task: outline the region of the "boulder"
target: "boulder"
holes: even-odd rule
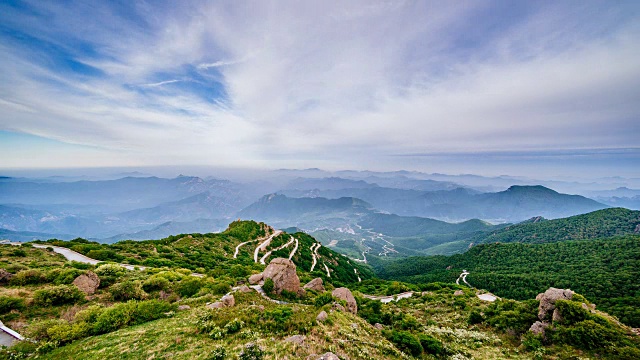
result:
[[[190,310],[192,308],[188,305],[181,305],[176,308],[180,311]]]
[[[259,283],[259,282],[263,280],[263,274],[261,273],[257,274],[254,274],[249,277],[249,282],[251,285],[255,285]]]
[[[296,267],[292,260],[282,258],[274,258],[265,269],[263,273],[263,278],[265,279],[269,278],[273,280],[274,286],[274,290],[277,294],[281,294],[284,289],[299,295],[303,293],[303,291],[300,286],[300,281],[296,272]]]
[[[239,288],[239,289],[240,292],[244,293],[248,293],[253,291],[253,289],[245,285],[244,285]]]
[[[456,290],[453,295],[456,296],[460,296],[464,295],[464,292],[461,290]]]
[[[341,300],[346,300],[346,305],[347,311],[354,314],[357,314],[357,303],[350,290],[346,288],[342,287],[343,288],[337,288],[332,292],[332,296],[337,298]]]
[[[305,289],[312,290],[320,292],[324,292],[325,290],[324,286],[323,285],[323,280],[320,278],[316,278],[307,283],[303,288]]]
[[[285,339],[286,342],[291,342],[296,344],[301,345],[303,344],[306,338],[306,336],[302,335],[294,335]]]
[[[206,308],[211,309],[219,309],[224,307],[223,303],[219,301],[216,302],[207,304],[206,307]]]
[[[328,314],[324,311],[322,311],[317,315],[316,320],[319,322],[325,322],[327,320],[328,316]]]
[[[537,335],[541,335],[540,334],[544,336],[546,328],[549,327],[549,323],[538,321],[536,321],[530,328],[529,330],[533,333]]]
[[[0,269],[0,283],[8,283],[15,275],[11,273],[4,269]]]
[[[324,354],[317,358],[317,360],[340,360],[338,356],[331,352],[328,352]]]
[[[98,288],[100,284],[100,280],[98,276],[93,271],[88,271],[87,273],[79,276],[73,281],[73,285],[83,292],[88,295],[93,295]]]
[[[341,304],[333,302],[335,303],[332,304],[331,311],[338,311],[343,312],[347,310],[341,305]]]
[[[374,326],[374,328],[379,329],[377,330],[381,330],[385,327],[382,324],[378,323],[377,322]]]
[[[535,298],[540,301],[538,314],[538,318],[543,321],[548,320],[552,318],[555,307],[555,302],[558,300],[571,300],[573,296],[574,292],[568,289],[550,288],[543,293],[541,293]],[[561,314],[557,314],[558,317]]]
[[[232,294],[228,294],[228,295],[223,296],[220,301],[225,307],[231,307],[235,305],[235,299],[233,295]]]

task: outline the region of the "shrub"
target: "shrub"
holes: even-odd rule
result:
[[[131,324],[135,325],[165,317],[165,314],[177,310],[177,305],[168,303],[168,302],[157,300],[150,300],[146,301],[142,301],[138,303],[134,312],[131,317]]]
[[[202,288],[203,284],[202,280],[196,277],[190,277],[179,282],[175,290],[182,296],[185,297],[190,297],[198,293],[198,291]]]
[[[265,293],[270,294],[273,292],[274,287],[274,283],[272,279],[270,278],[268,278],[264,280],[264,284],[262,285],[262,289],[263,289]]]
[[[266,311],[264,314],[266,318],[269,318],[273,320],[277,323],[282,324],[286,322],[293,314],[293,312],[291,308],[286,306],[282,306],[274,309],[270,311]]]
[[[13,310],[23,311],[26,307],[24,299],[15,297],[5,296],[0,296],[0,314],[5,314]]]
[[[435,355],[439,355],[444,353],[444,348],[442,343],[438,340],[428,335],[420,335],[419,341],[424,351],[430,354]]]
[[[61,323],[48,328],[47,331],[48,336],[51,341],[57,342],[61,345],[63,345],[77,339],[79,339],[90,335],[91,330],[91,326],[85,322],[78,322],[73,324],[67,323]]]
[[[55,285],[67,284],[71,284],[75,278],[83,273],[83,272],[77,269],[73,268],[56,268],[46,273],[45,277],[46,277],[47,282],[57,284]]]
[[[264,355],[264,351],[256,344],[254,343],[250,343],[246,345],[245,346],[245,347],[239,355],[239,359],[242,360],[259,360],[263,359]]]
[[[226,324],[224,328],[227,334],[232,334],[237,332],[244,327],[244,322],[236,318],[233,319],[235,320],[230,321]]]
[[[330,292],[325,292],[321,294],[320,294],[316,297],[314,301],[314,305],[317,307],[321,307],[333,301],[333,298]]]
[[[529,331],[523,335],[521,343],[525,350],[530,351],[536,351],[542,348],[543,348],[543,336],[540,334],[537,335]]]
[[[48,329],[57,325],[66,324],[66,321],[59,319],[50,319],[37,322],[30,325],[25,333],[26,337],[36,341],[40,341],[49,340]]]
[[[484,320],[484,318],[482,314],[479,310],[475,309],[471,311],[467,320],[467,322],[471,325],[482,323]]]
[[[105,264],[98,267],[95,272],[100,279],[100,287],[104,288],[109,286],[116,282],[127,270],[121,266],[116,264]]]
[[[208,286],[208,287],[212,293],[218,295],[222,295],[227,293],[231,291],[231,287],[229,284],[225,283],[218,282]]]
[[[93,305],[77,313],[74,318],[74,321],[79,322],[83,321],[89,323],[95,323],[97,319],[102,313],[105,309],[105,308],[99,305]]]
[[[147,295],[142,288],[142,285],[140,281],[126,281],[121,283],[117,283],[111,286],[110,291],[114,300],[122,301],[131,300],[140,300],[145,299]]]
[[[162,290],[167,290],[170,286],[170,281],[163,277],[153,276],[144,281],[144,282],[142,286],[143,290],[147,292],[157,291]]]
[[[136,309],[137,305],[135,301],[131,301],[126,303],[120,303],[106,309],[97,317],[96,321],[93,325],[93,331],[98,334],[101,334],[114,331],[127,325],[131,322],[132,316]]]
[[[34,291],[34,303],[43,306],[52,306],[68,304],[73,304],[79,301],[84,300],[85,296],[78,288],[72,285],[60,285]]]
[[[620,341],[621,337],[620,333],[613,329],[608,328],[591,320],[586,320],[569,327],[559,326],[558,331],[554,333],[554,340],[558,342],[564,342],[582,349],[591,350],[604,348],[614,342]]]
[[[394,331],[386,331],[383,333],[387,339],[394,343],[397,348],[402,351],[410,354],[415,357],[422,355],[423,349],[421,343],[411,333],[404,331]]]
[[[10,255],[10,256],[17,257],[26,257],[27,253],[24,250],[20,249],[15,249]]]
[[[20,271],[11,279],[10,283],[13,285],[29,285],[46,283],[46,278],[44,274],[40,271],[35,269],[28,270],[24,270]]]

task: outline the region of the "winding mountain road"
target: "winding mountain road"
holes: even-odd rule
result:
[[[257,246],[254,252],[254,262],[258,263],[259,262],[258,258],[260,250],[265,250],[268,245],[269,245],[273,238],[283,233],[282,232],[281,230],[276,230],[273,234],[268,237],[261,243]]]
[[[273,250],[268,251],[260,260],[260,263],[264,265],[266,264],[265,261],[271,254],[272,252],[280,250],[287,247],[293,243],[295,239],[291,236],[291,240],[285,244]]]

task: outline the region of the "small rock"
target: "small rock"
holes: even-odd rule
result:
[[[464,292],[461,290],[457,290],[454,292],[454,296],[460,296],[464,295]]]
[[[263,280],[263,274],[261,273],[257,274],[255,274],[250,276],[249,278],[249,282],[251,285],[255,285],[259,283],[259,282]]]
[[[263,305],[259,305],[258,308],[259,311],[263,312],[265,311],[265,307]]]
[[[306,338],[306,336],[302,335],[294,335],[285,339],[286,342],[291,342],[296,344],[301,345],[303,344]]]
[[[220,300],[225,307],[231,307],[235,305],[235,299],[233,295],[231,294],[230,294],[223,296]]]
[[[336,303],[333,303],[331,310],[339,311],[342,312],[346,311],[344,307],[340,304]]]
[[[545,322],[537,321],[528,329],[533,333],[537,335],[541,334],[544,336],[546,327],[549,327],[549,324]]]
[[[244,285],[239,288],[240,293],[241,292],[244,293],[248,293],[253,291],[252,288],[249,287],[245,285]]]
[[[385,327],[382,324],[378,323],[377,322],[374,326],[374,328],[379,329],[377,330],[381,330]]]
[[[159,294],[159,298],[162,300],[165,300],[169,298],[170,294],[164,291],[165,290],[160,290]]]
[[[216,302],[207,304],[206,307],[206,308],[211,309],[219,309],[224,307],[223,303],[219,301]]]
[[[352,329],[358,329],[358,324],[354,323],[351,323],[350,325]]]
[[[342,300],[345,300],[346,302],[347,311],[353,314],[357,314],[357,303],[350,290],[346,288],[342,287],[343,288],[337,288],[332,292],[332,296]]]
[[[325,322],[327,320],[328,316],[328,314],[324,311],[322,311],[317,315],[316,320],[320,322]]]
[[[189,310],[192,308],[188,305],[182,305],[178,306],[178,308],[179,311]]]
[[[323,280],[320,278],[315,278],[305,285],[304,286],[303,288],[320,292],[324,292],[325,290],[324,286],[323,285]]]
[[[73,285],[74,285],[80,290],[86,294],[91,295],[95,293],[98,288],[100,284],[100,280],[98,276],[93,271],[88,271],[87,273],[79,276],[73,281]]]
[[[8,283],[15,275],[11,273],[4,269],[0,269],[0,283]]]
[[[340,360],[338,356],[331,352],[328,352],[324,354],[317,358],[317,360]]]
[[[583,309],[589,311],[589,307],[586,305],[588,304],[582,303],[581,306]]]

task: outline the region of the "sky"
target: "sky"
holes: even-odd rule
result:
[[[0,6],[0,169],[169,166],[182,165],[270,169],[319,167],[324,169],[417,170],[431,172],[557,176],[575,174],[602,176],[640,176],[640,1],[121,1],[1,1]]]

